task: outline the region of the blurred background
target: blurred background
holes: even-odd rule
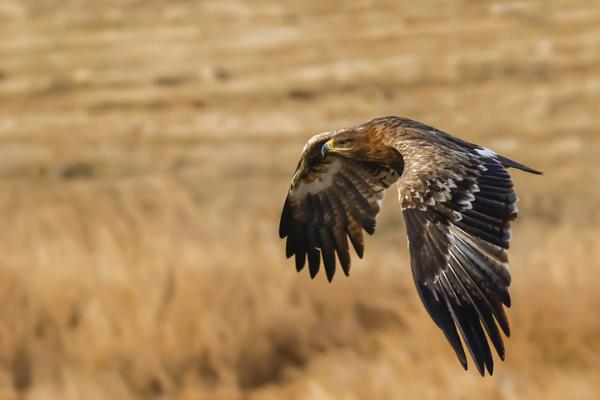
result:
[[[600,169],[596,166],[600,147],[600,2],[590,0],[516,1],[277,1],[5,0],[0,2],[0,269],[0,399],[308,399],[600,399]],[[394,190],[390,191],[374,237],[368,237],[364,261],[354,258],[350,279],[340,275],[329,285],[321,274],[312,282],[305,271],[297,275],[277,235],[280,210],[302,147],[312,134],[391,114],[407,116],[435,126],[545,171],[543,178],[514,171],[521,217],[514,225],[511,258],[513,307],[508,311],[513,333],[507,344],[507,361],[497,363],[494,376],[483,379],[472,368],[465,373],[442,335],[421,306],[411,279],[403,221]]]

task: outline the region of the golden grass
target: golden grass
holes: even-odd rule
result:
[[[395,226],[381,225],[382,232],[370,241],[365,261],[356,262],[350,280],[340,276],[330,285],[323,279],[312,281],[304,274],[297,276],[282,254],[274,229],[275,211],[259,215],[242,207],[231,209],[232,198],[206,208],[194,197],[195,188],[166,176],[122,182],[58,182],[35,187],[30,184],[2,197],[6,212],[0,297],[2,325],[1,346],[4,385],[21,385],[33,398],[152,397],[165,394],[173,398],[241,398],[245,393],[256,399],[295,398],[395,398],[399,396],[435,398],[450,393],[450,397],[534,398],[543,396],[592,398],[597,394],[596,381],[600,364],[600,298],[596,296],[599,252],[596,229],[529,221],[517,226],[512,256],[514,308],[509,312],[513,329],[506,363],[498,363],[494,378],[481,379],[475,372],[463,373],[444,339],[419,304],[411,279],[401,232],[389,211],[383,216]]]
[[[73,0],[58,8],[54,2],[6,2],[0,8],[0,221],[0,399],[351,399],[444,398],[551,399],[600,397],[600,257],[599,236],[600,170],[595,166],[600,147],[597,106],[600,101],[599,7],[592,1],[463,2],[455,7],[439,2],[326,5],[316,1],[285,7],[275,2],[174,2],[115,0],[99,4]],[[507,341],[507,361],[497,363],[493,377],[480,378],[474,370],[464,373],[446,341],[418,301],[411,277],[401,214],[393,193],[388,194],[375,237],[368,238],[365,260],[355,259],[350,279],[338,275],[332,284],[294,272],[276,232],[280,208],[300,150],[310,134],[386,114],[404,114],[443,128],[547,172],[543,177],[515,173],[522,215],[513,229],[511,336]]]

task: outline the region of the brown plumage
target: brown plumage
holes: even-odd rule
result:
[[[540,172],[496,154],[490,150],[461,140],[434,128],[406,118],[385,117],[372,120],[358,126],[319,134],[311,138],[304,149],[283,208],[279,231],[281,238],[286,238],[286,256],[295,256],[296,270],[301,271],[307,264],[311,278],[316,276],[322,263],[328,280],[332,281],[336,268],[336,256],[345,274],[349,274],[351,260],[348,239],[361,259],[364,251],[363,230],[372,235],[375,230],[375,219],[380,209],[384,191],[396,181],[408,235],[412,271],[418,293],[429,314],[448,339],[463,367],[467,370],[467,361],[460,337],[470,353],[480,374],[493,373],[493,360],[486,333],[500,358],[504,360],[504,346],[498,327],[509,337],[509,325],[503,306],[510,307],[509,285],[511,280],[506,251],[509,246],[511,221],[517,217],[516,196],[507,168],[511,167],[536,174]]]

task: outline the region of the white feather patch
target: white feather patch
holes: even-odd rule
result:
[[[482,156],[486,157],[495,158],[497,154],[491,150],[487,148],[484,147],[480,149],[475,149],[476,152]]]
[[[309,183],[302,181],[292,193],[296,197],[304,197],[307,193],[313,194],[318,193],[332,185],[333,179],[336,174],[341,168],[341,162],[336,159],[330,165],[328,169],[325,173],[321,174],[313,181]]]

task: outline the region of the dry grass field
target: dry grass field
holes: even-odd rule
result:
[[[0,281],[0,399],[167,399],[246,400],[473,399],[599,399],[600,391],[600,2],[589,0],[487,1],[320,1],[64,0],[0,0]],[[351,277],[339,276],[329,285],[321,274],[312,282],[305,273],[297,275],[276,233],[280,209],[303,143],[315,133],[393,113],[424,121],[545,171],[543,178],[514,172],[522,214],[514,226],[511,258],[513,307],[509,311],[512,330],[505,363],[498,363],[494,375],[483,379],[472,369],[464,373],[448,344],[420,304],[411,278],[403,222],[393,191],[389,193],[375,236],[368,238],[365,259],[354,259]]]

